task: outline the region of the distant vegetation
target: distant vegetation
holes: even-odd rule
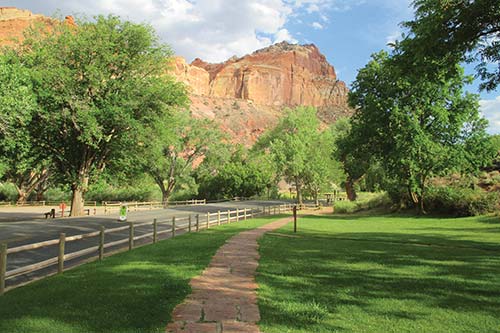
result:
[[[478,96],[463,91],[472,78],[465,76],[460,64],[475,55],[481,61],[476,71],[485,90],[495,89],[500,81],[498,71],[485,64],[498,64],[498,43],[493,42],[500,32],[500,5],[497,1],[447,2],[415,1],[416,19],[404,24],[408,35],[393,45],[391,52],[383,51],[373,54],[369,63],[360,70],[349,95],[349,104],[356,110],[352,119],[340,119],[328,128],[320,125],[314,108],[300,107],[286,110],[276,127],[263,134],[252,148],[236,145],[211,121],[192,118],[189,112],[189,101],[186,88],[164,72],[173,55],[168,46],[161,44],[151,27],[124,21],[114,16],[98,16],[92,21],[79,20],[77,28],[59,24],[49,34],[42,26],[32,29],[18,48],[4,49],[0,57],[0,177],[0,200],[71,200],[71,215],[81,215],[84,200],[170,200],[197,197],[216,199],[235,197],[279,197],[278,183],[284,179],[288,185],[285,193],[301,202],[306,197],[317,201],[322,193],[345,189],[348,199],[355,201],[359,191],[385,193],[371,203],[342,203],[336,208],[351,211],[374,206],[374,201],[394,208],[455,215],[475,215],[495,211],[499,198],[500,137],[486,134],[487,123],[479,114]]]

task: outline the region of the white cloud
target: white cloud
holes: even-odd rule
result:
[[[128,0],[89,0],[85,1],[73,0],[60,1],[56,0],[48,0],[41,2],[37,0],[27,0],[21,1],[7,0],[8,5],[29,9],[36,13],[53,14],[58,8],[62,15],[81,13],[87,16],[112,13],[135,22],[143,22],[151,24],[155,29],[163,41],[171,45],[176,53],[185,57],[190,60],[196,57],[203,57],[206,61],[217,62],[222,61],[234,55],[240,56],[282,40],[296,41],[285,26],[297,9],[294,1],[282,0]]]
[[[489,125],[488,132],[492,134],[500,134],[500,96],[498,96],[494,99],[490,100],[480,100],[480,110],[484,117],[489,121]]]
[[[311,25],[314,29],[321,30],[324,28],[323,25],[318,22],[313,22]]]

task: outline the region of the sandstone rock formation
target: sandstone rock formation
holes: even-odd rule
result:
[[[282,113],[283,108],[304,105],[318,107],[320,119],[327,124],[333,122],[340,116],[350,115],[352,111],[347,105],[347,96],[348,90],[344,82],[338,80],[335,71],[315,45],[296,45],[282,42],[260,50],[241,58],[234,57],[222,63],[216,64],[207,63],[198,58],[189,65],[177,57],[175,76],[190,87],[193,115],[213,118],[220,121],[224,129],[230,132],[237,141],[249,145],[266,129],[276,124]]]

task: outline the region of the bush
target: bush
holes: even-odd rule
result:
[[[430,213],[444,214],[457,217],[466,216],[473,216],[486,214],[495,212],[497,210],[500,197],[499,193],[493,192],[487,192],[480,190],[475,190],[468,188],[463,188],[447,186],[441,186],[439,187],[433,187],[429,188],[425,203],[426,205],[426,210]]]
[[[9,183],[0,183],[0,201],[16,201],[17,199],[17,191],[14,185]]]
[[[387,193],[383,192],[377,193],[360,193],[357,201],[339,201],[335,202],[335,213],[353,213],[364,210],[368,210],[376,208],[385,207],[389,207],[392,202],[390,198]]]

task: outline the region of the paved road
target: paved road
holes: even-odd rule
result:
[[[9,248],[59,238],[59,233],[64,233],[69,236],[93,232],[99,230],[102,225],[107,229],[123,226],[125,224],[117,220],[118,214],[89,216],[59,219],[48,219],[40,218],[40,208],[32,209],[27,209],[23,211],[9,211],[0,208],[0,243],[7,243]],[[196,206],[182,206],[165,209],[158,209],[129,212],[127,221],[134,222],[152,222],[155,217],[159,221],[170,221],[173,216],[177,218],[190,215],[213,213],[223,211],[247,208],[255,211],[260,210],[265,206],[277,205],[285,203],[281,201],[241,201],[237,202],[233,201]],[[42,248],[8,255],[7,271],[34,263],[49,259],[57,256],[57,246],[50,246]],[[67,243],[65,253],[69,253],[97,245],[98,237],[91,238]],[[6,280],[8,285],[18,284],[54,270],[56,268],[50,268],[39,272]],[[106,243],[128,237],[128,230],[106,235]],[[151,226],[136,227],[135,233],[137,236],[153,231]],[[170,222],[159,224],[159,230],[165,230],[170,229]],[[76,264],[69,261],[69,265]]]

